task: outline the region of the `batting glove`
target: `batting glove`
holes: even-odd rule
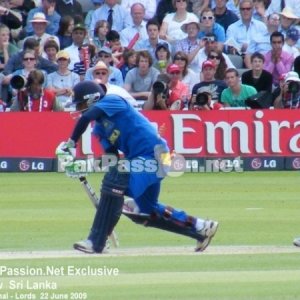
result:
[[[55,153],[57,157],[61,162],[64,166],[71,164],[76,156],[76,145],[74,141],[70,139],[66,142],[61,142],[57,148]]]

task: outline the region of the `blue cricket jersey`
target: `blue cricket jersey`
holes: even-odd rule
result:
[[[116,95],[107,95],[93,106],[104,112],[100,119],[96,119],[96,122],[93,133],[99,138],[104,149],[108,149],[112,147],[122,151],[127,159],[132,160],[136,158],[151,159],[155,159],[161,153],[169,153],[169,149],[165,140],[158,136],[157,132],[150,122],[140,113],[133,108],[126,100]],[[135,198],[141,195],[146,189],[149,186],[160,181],[163,177],[160,172],[134,172],[130,171],[129,187],[127,193],[130,196]]]

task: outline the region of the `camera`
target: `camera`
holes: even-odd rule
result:
[[[16,75],[12,77],[10,83],[13,89],[19,90],[23,89],[26,85],[27,84],[27,80],[24,76],[20,75]]]
[[[209,103],[210,94],[205,92],[201,92],[197,94],[196,97],[194,105],[198,106],[202,106],[210,104]]]
[[[157,81],[155,82],[154,82],[152,87],[153,89],[153,91],[155,95],[162,94],[166,96],[167,96],[168,91],[168,87],[167,84],[162,81]]]
[[[289,81],[288,84],[288,92],[292,94],[296,94],[300,91],[300,87],[299,82],[295,81]]]

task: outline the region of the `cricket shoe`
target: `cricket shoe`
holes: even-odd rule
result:
[[[96,253],[93,247],[93,244],[91,240],[87,239],[88,240],[84,240],[74,243],[74,246],[73,244],[74,249],[81,251],[85,253],[90,254]],[[110,243],[109,240],[107,240],[104,248],[102,251],[102,253],[107,253],[110,247]]]
[[[300,236],[299,238],[295,238],[293,242],[294,245],[298,247],[300,247]]]
[[[213,221],[209,220],[206,220],[204,224],[204,228],[196,232],[200,235],[204,237],[204,239],[202,240],[198,240],[197,243],[195,250],[197,252],[201,252],[205,250],[209,244],[211,240],[214,236],[218,228],[218,222]]]
[[[93,244],[91,240],[87,239],[88,240],[84,240],[74,243],[74,246],[73,244],[74,249],[81,251],[85,253],[91,254],[95,253],[94,249],[93,248]]]

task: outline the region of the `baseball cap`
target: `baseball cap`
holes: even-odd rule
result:
[[[94,66],[93,71],[93,72],[97,70],[105,70],[110,73],[110,71],[108,67],[103,61],[100,61]]]
[[[169,47],[167,43],[165,42],[162,42],[158,43],[156,47],[156,51],[161,50],[159,49],[163,48],[167,51],[169,51]]]
[[[168,66],[167,69],[167,73],[172,74],[172,73],[176,73],[180,72],[180,69],[178,65],[176,64],[172,64]]]
[[[101,48],[100,49],[98,53],[100,54],[102,52],[112,55],[112,52],[111,48],[107,47],[108,46],[104,46]]]
[[[56,60],[58,60],[62,58],[67,59],[69,60],[70,58],[69,53],[63,50],[59,51],[56,55]]]
[[[299,31],[295,28],[292,28],[288,29],[286,33],[286,37],[292,39],[294,41],[298,41],[299,37]]]
[[[84,24],[80,23],[76,24],[75,23],[73,30],[73,32],[77,30],[81,30],[86,31],[86,26],[85,28]]]
[[[38,12],[34,14],[32,20],[29,21],[32,23],[49,23],[46,18],[45,14],[41,12]]]
[[[297,72],[291,71],[292,72],[288,72],[285,77],[285,82],[292,81],[300,82],[300,80],[299,76]]]
[[[203,62],[202,65],[202,69],[207,68],[205,67],[215,68],[215,64],[211,61],[209,60],[207,60]]]

